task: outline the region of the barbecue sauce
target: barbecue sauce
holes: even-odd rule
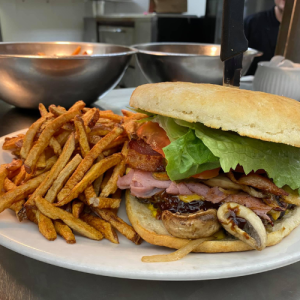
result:
[[[232,208],[231,207],[227,210],[229,211],[229,215],[228,219],[231,220],[231,229],[234,230],[234,226],[236,225],[241,229],[243,230],[247,222],[244,218],[238,217],[237,214],[239,213],[239,209],[238,207]]]
[[[168,210],[173,213],[195,213],[201,210],[206,211],[210,209],[218,209],[222,203],[215,204],[211,202],[207,201],[192,201],[188,203],[181,201],[178,196],[169,194],[164,191],[155,195],[150,198],[138,198],[139,202],[146,204],[151,204],[157,209],[157,213],[156,218],[160,220],[163,211]]]

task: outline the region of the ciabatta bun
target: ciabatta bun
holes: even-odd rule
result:
[[[169,234],[160,220],[155,219],[150,211],[145,204],[138,202],[136,198],[130,194],[130,190],[126,190],[126,208],[127,214],[132,225],[138,234],[146,241],[151,244],[171,248],[178,249],[187,244],[189,240],[174,237]],[[287,214],[280,220],[276,222],[272,230],[268,235],[267,246],[271,246],[278,243],[300,224],[300,207],[296,207]],[[207,241],[196,248],[194,252],[218,253],[219,252],[232,252],[252,250],[248,245],[241,241],[231,239],[223,240]]]
[[[241,135],[262,140],[291,145],[296,147],[300,147],[300,104],[295,100],[280,96],[273,95],[261,92],[257,92],[208,84],[198,84],[182,82],[170,83],[145,84],[136,88],[131,97],[130,105],[135,108],[139,108],[154,113],[191,122],[200,122],[209,127],[214,128],[220,128],[226,131],[235,131]]]

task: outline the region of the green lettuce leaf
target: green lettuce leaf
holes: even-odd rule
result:
[[[214,169],[220,167],[219,158],[215,157],[212,153],[204,144],[200,139],[196,137],[194,130],[190,129],[186,133],[174,141],[169,145],[163,149],[166,158],[168,162],[167,165],[166,170],[171,180],[177,180],[184,179],[204,171]]]
[[[220,164],[225,173],[231,169],[235,169],[238,163],[243,167],[246,174],[247,174],[253,170],[264,169],[277,186],[280,187],[287,185],[294,189],[298,189],[300,186],[300,148],[277,143],[263,141],[256,139],[241,136],[236,133],[222,130],[209,128],[200,123],[192,124],[187,122],[175,120],[177,124],[183,126],[195,129],[196,136],[203,141],[203,142],[215,156],[220,158]]]

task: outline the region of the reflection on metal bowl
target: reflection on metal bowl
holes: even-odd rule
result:
[[[83,100],[88,105],[104,95],[116,86],[122,77],[129,63],[130,58],[137,51],[128,47],[105,44],[68,42],[44,42],[40,43],[4,43],[0,44],[0,99],[15,106],[25,108],[37,108],[40,101],[46,105],[59,104],[65,107],[69,107],[79,100]],[[79,46],[81,47],[81,54],[86,50],[87,55],[80,54],[72,56],[73,51]],[[42,57],[37,53],[43,53]]]
[[[212,44],[200,44],[178,43],[151,43],[147,44],[142,44],[131,46],[139,51],[137,54],[138,63],[143,73],[149,82],[153,83],[170,81],[171,82],[179,81],[199,83],[203,83],[222,84],[223,72],[223,64],[220,59],[220,45]],[[244,54],[242,75],[245,75],[255,57],[262,55],[262,52],[249,48]]]

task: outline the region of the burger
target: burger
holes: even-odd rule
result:
[[[118,179],[118,187],[126,190],[126,208],[129,219],[134,228],[143,239],[152,244],[177,249],[184,247],[188,242],[201,239],[201,243],[195,244],[191,250],[195,252],[205,252],[209,253],[243,251],[255,249],[260,250],[278,243],[300,224],[300,105],[297,101],[284,97],[269,94],[214,85],[177,82],[171,83],[146,84],[138,87],[131,96],[130,107],[144,118],[127,122],[124,126],[130,138],[126,174]]]

